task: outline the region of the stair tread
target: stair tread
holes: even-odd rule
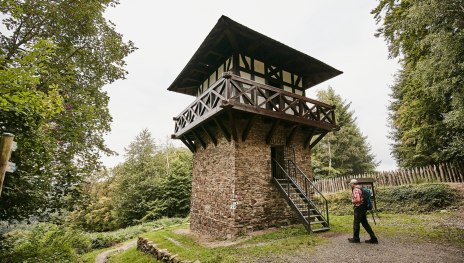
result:
[[[312,232],[321,232],[330,230],[330,227],[321,227],[323,228],[319,228],[311,229]]]
[[[315,191],[312,189],[300,188],[299,180],[293,181],[297,175],[296,165],[288,167],[283,165],[286,173],[286,178],[273,178],[276,185],[279,190],[285,197],[285,198],[294,211],[299,213],[300,217],[308,231],[313,232],[320,232],[330,230],[330,228],[325,218],[318,209],[319,205],[325,206],[328,204],[321,204],[314,195]],[[316,229],[312,227],[316,225]]]

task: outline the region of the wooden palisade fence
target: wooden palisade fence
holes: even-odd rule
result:
[[[464,162],[455,162],[453,163],[444,163],[417,168],[401,169],[394,171],[377,172],[364,174],[317,180],[315,182],[316,187],[323,193],[330,193],[347,190],[351,187],[346,183],[352,178],[374,178],[377,186],[393,186],[433,182],[457,182],[464,183]]]

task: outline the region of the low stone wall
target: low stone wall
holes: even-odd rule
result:
[[[201,262],[197,260],[195,261],[184,261],[177,258],[177,255],[171,255],[166,249],[162,249],[158,248],[156,244],[143,237],[139,237],[137,243],[137,250],[150,255],[163,262],[172,263],[199,263]]]

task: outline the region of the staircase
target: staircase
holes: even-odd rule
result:
[[[283,160],[278,161],[276,158],[272,160],[273,177],[272,180],[280,192],[285,198],[290,206],[298,215],[308,232],[319,232],[326,231],[330,229],[329,223],[328,206],[327,200],[325,198],[306,175],[302,172],[294,162],[295,156],[293,148],[289,147],[285,147]]]

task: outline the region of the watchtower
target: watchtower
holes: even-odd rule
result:
[[[180,140],[194,153],[190,226],[192,231],[218,237],[229,237],[239,234],[278,225],[294,223],[300,220],[309,231],[329,230],[327,202],[311,182],[311,149],[329,132],[337,129],[333,106],[305,97],[306,89],[342,73],[322,62],[244,26],[227,17],[222,16],[168,90],[195,96],[195,100],[175,118],[175,132],[172,137]]]

